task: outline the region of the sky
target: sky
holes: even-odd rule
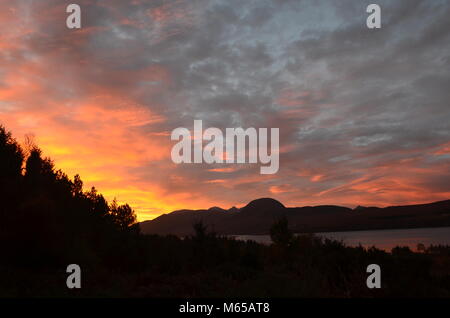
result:
[[[108,198],[128,203],[136,210],[139,220],[147,220],[176,209],[242,206],[255,198],[272,197],[289,206],[333,204],[348,206],[367,205],[385,206],[432,202],[450,198],[450,1],[284,0],[129,0],[22,0],[12,1],[0,0],[0,121],[20,142],[30,135],[56,165],[71,177],[79,173],[87,190],[93,185]],[[192,128],[195,119],[202,119],[204,127],[280,128],[280,170],[274,175],[260,175],[260,164],[174,164],[171,159],[171,131],[178,127]],[[366,28],[366,7],[374,1],[382,7],[382,29]],[[66,8],[72,2],[81,6],[82,29],[68,29]]]

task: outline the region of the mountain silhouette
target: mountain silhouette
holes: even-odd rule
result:
[[[271,198],[262,198],[253,201],[239,209],[234,207],[228,210],[216,207],[205,210],[180,210],[159,216],[153,220],[141,222],[140,226],[142,233],[153,234],[171,234],[183,236],[192,234],[192,224],[201,221],[219,234],[226,235],[256,235],[269,234],[270,227],[277,218],[284,216],[288,219],[292,231],[302,233],[371,230],[450,226],[450,200],[443,201],[426,204],[401,206],[392,206],[383,208],[375,207],[359,207],[352,209],[346,207],[329,205],[297,207],[286,207],[280,202]]]
[[[260,198],[262,199],[258,199],[251,201],[251,202],[241,209],[241,213],[247,213],[245,214],[254,213],[260,213],[268,211],[272,212],[280,211],[286,208],[283,204],[276,200],[271,198]]]

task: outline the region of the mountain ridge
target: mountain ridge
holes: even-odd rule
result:
[[[227,210],[219,207],[213,207],[208,209],[192,210],[187,209],[174,211],[160,216],[152,220],[141,222],[140,227],[143,234],[158,234],[163,235],[170,234],[182,236],[193,234],[192,227],[194,223],[201,221],[220,235],[258,235],[269,234],[271,226],[276,219],[282,216],[287,218],[293,232],[302,233],[392,229],[450,226],[450,200],[446,200],[423,204],[391,206],[382,208],[378,207],[358,207],[353,209],[335,205],[327,205],[296,207],[286,207],[280,202],[271,198],[261,198],[250,202],[242,208],[233,207]]]

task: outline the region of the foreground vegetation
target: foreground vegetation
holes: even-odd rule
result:
[[[200,222],[194,225],[195,235],[183,239],[173,236],[140,235],[133,210],[127,205],[119,205],[115,202],[110,203],[94,188],[84,192],[81,179],[77,176],[72,180],[61,171],[56,171],[51,160],[43,157],[39,148],[31,144],[24,150],[4,128],[0,126],[0,251],[0,297],[42,297],[53,296],[70,297],[77,296],[100,297],[236,297],[240,296],[267,297],[450,297],[450,246],[421,247],[421,253],[414,253],[407,248],[398,247],[387,253],[376,248],[348,247],[341,242],[324,239],[312,235],[294,236],[289,232],[287,221],[282,219],[275,222],[271,230],[273,244],[269,246],[218,236],[211,232]],[[366,266],[375,263],[382,267],[382,289],[371,290],[366,287]],[[82,268],[82,288],[70,290],[66,287],[66,265],[76,263]]]

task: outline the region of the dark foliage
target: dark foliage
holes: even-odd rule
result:
[[[377,249],[351,248],[342,243],[310,235],[295,236],[290,232],[286,218],[275,221],[271,232],[274,243],[270,246],[221,237],[210,231],[200,220],[194,224],[195,234],[187,237],[144,235],[140,234],[133,211],[129,205],[119,205],[114,200],[110,205],[94,187],[84,193],[81,178],[77,176],[72,180],[61,171],[55,170],[52,160],[43,157],[41,152],[35,145],[25,152],[4,128],[0,126],[0,246],[1,250],[0,267],[1,278],[0,297],[32,296],[188,297],[241,296],[264,297],[389,297],[450,296],[450,247],[442,246],[421,247],[421,253],[415,253],[406,248],[397,247],[390,254]],[[73,263],[82,267],[83,288],[70,291],[66,286],[66,266]],[[366,266],[373,263],[379,264],[383,271],[381,290],[369,290],[366,286]]]
[[[289,230],[288,226],[288,222],[287,218],[284,216],[275,221],[271,228],[270,232],[271,240],[272,240],[274,244],[285,247],[289,246],[291,243],[293,236],[292,232]]]
[[[72,180],[60,170],[55,170],[53,162],[48,158],[43,158],[41,150],[35,146],[31,146],[26,157],[20,146],[3,127],[0,127],[0,152],[1,226],[1,243],[2,251],[1,266],[10,266],[55,269],[75,261],[93,266],[105,263],[121,266],[120,262],[110,262],[115,259],[120,260],[129,240],[138,233],[133,226],[136,222],[134,211],[127,205],[119,205],[114,201],[110,206],[103,196],[93,188],[87,192],[82,191],[82,181],[78,175]]]

